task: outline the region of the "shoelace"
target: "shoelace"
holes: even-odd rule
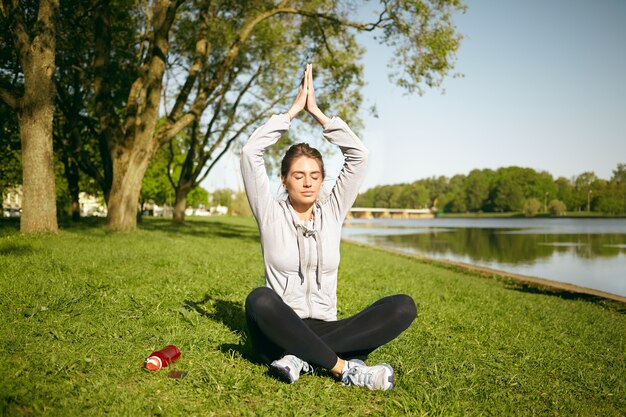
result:
[[[355,385],[359,385],[368,386],[372,384],[374,376],[374,371],[366,371],[371,368],[368,367],[358,366],[353,368],[348,371],[348,379]]]
[[[294,356],[291,356],[286,358],[290,363],[293,367],[294,370],[299,368],[300,364],[302,365],[301,370],[301,372],[308,372],[310,368],[310,366],[307,362],[300,359]]]

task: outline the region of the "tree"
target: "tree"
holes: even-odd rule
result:
[[[591,199],[593,191],[592,185],[597,179],[597,178],[594,172],[584,172],[576,177],[574,184],[574,189],[576,194],[577,200],[577,207],[578,211],[591,211]]]
[[[230,214],[237,216],[243,216],[248,217],[252,216],[252,212],[245,192],[241,191],[236,193],[231,203],[230,210]]]
[[[429,207],[443,207],[442,198],[446,191],[448,187],[449,181],[445,176],[440,176],[438,177],[433,177],[421,180],[419,180],[419,183],[425,186],[428,191],[429,195]]]
[[[613,173],[611,180],[611,182],[613,182],[617,184],[622,184],[626,185],[626,163],[619,163],[616,168],[612,173]]]
[[[144,11],[138,10],[141,26],[137,54],[140,69],[130,89],[124,110],[112,105],[108,65],[114,53],[111,47],[111,1],[103,0],[94,12],[96,19],[95,81],[96,111],[101,134],[106,137],[112,159],[113,180],[109,197],[107,225],[111,230],[130,230],[134,228],[137,203],[142,179],[150,159],[158,147],[195,122],[199,129],[190,145],[194,153],[188,172],[180,173],[185,183],[178,184],[183,193],[201,176],[197,167],[216,155],[199,151],[220,144],[226,146],[228,141],[247,130],[247,124],[272,104],[268,97],[289,97],[285,85],[294,81],[284,76],[300,65],[307,53],[307,45],[315,45],[312,52],[325,51],[319,66],[328,70],[324,80],[334,82],[339,93],[360,82],[359,52],[353,32],[379,30],[381,42],[396,48],[392,79],[410,92],[422,92],[425,87],[437,87],[453,67],[453,58],[461,40],[451,20],[453,13],[464,10],[464,6],[457,0],[446,0],[427,4],[417,1],[383,2],[376,21],[364,23],[352,20],[348,1],[284,1],[274,4],[262,2],[156,1],[148,3]],[[286,39],[302,39],[293,46],[297,54],[277,54],[270,41],[282,39],[275,35],[282,30]],[[163,92],[170,97],[165,124],[157,128],[156,124]],[[171,90],[164,87],[164,76],[168,67],[174,68],[178,82]],[[253,97],[259,101],[239,99],[248,85],[263,86]],[[212,112],[203,123],[202,116],[209,106]],[[222,122],[213,132],[210,121],[214,120]],[[216,111],[222,105],[226,112]],[[360,103],[357,95],[352,103]],[[232,116],[236,122],[227,122]],[[331,64],[342,61],[341,66]],[[331,92],[333,88],[321,90]]]
[[[235,193],[234,191],[228,188],[218,189],[211,193],[211,202],[212,206],[220,206],[229,207],[232,201],[233,197]]]
[[[610,214],[622,214],[626,213],[626,164],[620,163],[613,172],[612,178],[610,180],[605,186],[602,193],[598,195],[598,200],[595,208],[602,212]]]
[[[554,200],[551,200],[548,206],[549,213],[553,215],[554,216],[561,216],[565,215],[566,211],[566,205],[561,201],[557,199],[552,199]]]
[[[448,183],[445,194],[441,198],[441,206],[445,211],[450,212],[459,213],[467,211],[465,185],[466,176],[459,174],[453,176]]]
[[[419,209],[429,207],[429,201],[428,190],[421,184],[414,182],[414,183],[406,185],[400,189],[396,208]]]
[[[188,195],[187,201],[189,207],[207,207],[209,203],[209,192],[200,186],[196,186]]]
[[[22,159],[23,203],[20,229],[22,233],[57,232],[56,199],[53,165],[52,134],[55,91],[53,77],[55,72],[56,28],[55,22],[59,6],[59,0],[41,0],[37,2],[19,2],[15,0],[3,0],[0,4],[0,18],[2,55],[3,61],[0,70],[0,98],[17,113],[21,141]],[[10,56],[13,52],[4,50],[12,45],[17,56]],[[13,66],[8,62],[16,62],[20,64]]]
[[[464,186],[466,190],[467,204],[467,209],[472,212],[486,211],[489,198],[489,192],[492,186],[493,180],[495,173],[489,169],[481,170],[475,169],[470,172],[465,181]]]
[[[563,202],[568,209],[573,211],[577,206],[577,200],[574,194],[573,181],[564,177],[560,177],[555,180],[555,185],[557,189],[556,195],[556,199]]]
[[[534,216],[538,214],[541,210],[543,206],[541,202],[538,199],[534,198],[530,198],[524,202],[523,211],[524,215],[529,216]]]

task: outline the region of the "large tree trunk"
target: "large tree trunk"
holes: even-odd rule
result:
[[[185,219],[185,214],[187,195],[191,191],[192,187],[192,183],[188,183],[180,184],[180,182],[176,192],[176,198],[174,206],[173,215],[173,223],[183,223]]]
[[[24,92],[18,112],[22,152],[23,192],[22,217],[20,223],[20,231],[24,233],[51,232],[58,232],[56,205],[55,179],[53,168],[53,154],[52,135],[55,91],[53,77],[55,70],[55,50],[56,42],[54,21],[53,17],[58,7],[58,1],[41,1],[38,19],[44,29],[37,32],[31,42],[27,42],[24,37],[20,43],[20,59],[24,76]]]
[[[142,182],[144,176],[151,157],[154,151],[149,147],[141,150],[134,149],[120,150],[113,159],[113,181],[111,190],[107,204],[108,208],[107,217],[107,228],[112,231],[131,231],[136,228],[139,205],[139,200]],[[153,135],[149,135],[150,139]]]
[[[118,116],[112,104],[109,78],[110,32],[110,4],[104,1],[102,9],[98,11],[96,33],[105,37],[96,49],[96,81],[95,90],[101,104],[97,110],[110,152],[112,161],[112,182],[108,201],[107,228],[112,231],[130,231],[136,229],[139,200],[142,181],[149,162],[158,145],[158,139],[155,135],[155,127],[157,121],[167,54],[169,49],[169,32],[181,1],[160,0],[152,3],[152,35],[148,49],[148,55],[137,79],[132,83],[126,108],[123,129],[119,124]]]
[[[52,124],[53,104],[37,102],[24,108],[19,121],[22,151],[23,198],[22,205],[22,214],[20,222],[20,229],[21,233],[58,232],[56,213],[56,197],[53,164],[52,137]],[[49,97],[53,97],[53,93],[49,93]],[[40,101],[47,101],[45,98]]]

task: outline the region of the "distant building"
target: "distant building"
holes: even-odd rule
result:
[[[7,188],[3,191],[2,196],[2,217],[19,217],[21,214],[22,203],[23,193],[22,185],[18,185]]]
[[[84,192],[80,192],[79,197],[80,213],[82,217],[89,217],[93,216],[98,217],[106,217],[107,213],[106,205],[104,203],[103,198],[90,195]]]
[[[5,217],[19,217],[21,213],[23,197],[23,189],[21,184],[4,190],[2,197],[2,215]],[[82,191],[79,195],[79,199],[80,213],[82,217],[88,217],[93,216],[102,217],[106,217],[107,213],[106,205],[104,203],[103,198],[90,195]]]

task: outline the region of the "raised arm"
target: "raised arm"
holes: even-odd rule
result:
[[[273,198],[269,185],[269,181],[265,167],[264,158],[265,149],[276,143],[283,133],[289,129],[290,123],[290,119],[287,113],[284,114],[274,115],[262,126],[257,129],[251,136],[247,143],[243,148],[241,154],[241,169],[245,190],[253,213],[258,221],[263,221],[272,202]]]
[[[272,116],[266,124],[255,130],[242,150],[241,157],[241,170],[247,197],[253,213],[258,221],[263,221],[268,210],[273,201],[273,197],[269,187],[269,181],[266,170],[264,160],[265,149],[275,144],[278,140],[289,128],[290,122],[298,113],[304,109],[307,99],[309,80],[307,72],[309,68],[307,66],[293,104],[286,113]]]
[[[324,127],[324,137],[331,143],[339,147],[344,157],[344,163],[334,186],[329,197],[329,202],[338,221],[342,221],[345,217],[352,206],[356,198],[367,171],[368,157],[369,152],[362,143],[360,139],[356,136],[344,121],[338,117],[333,117]]]

